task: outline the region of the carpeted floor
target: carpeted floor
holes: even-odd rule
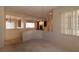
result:
[[[3,52],[61,52],[65,51],[61,49],[54,46],[49,42],[45,40],[39,39],[41,40],[37,40],[33,39],[35,40],[30,40],[26,42],[18,44],[15,44],[3,47],[4,48],[0,48],[0,51]]]

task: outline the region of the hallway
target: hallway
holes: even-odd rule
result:
[[[3,51],[9,52],[7,51],[12,52],[25,52],[23,51],[28,52],[55,52],[66,51],[64,52],[69,51],[79,51],[79,7],[77,6],[72,7],[70,6],[71,7],[65,6],[67,7],[62,6],[58,7],[59,6],[17,6],[9,7],[11,6],[8,6],[4,7],[0,7],[0,10],[1,14],[0,14],[2,18],[0,22],[1,23],[0,32],[0,51],[3,52],[1,51],[5,52]],[[24,42],[26,43],[21,43]]]
[[[52,0],[20,0],[1,0],[0,5],[0,59],[79,59],[79,0],[71,0],[73,1],[67,0],[69,1],[60,0],[56,1]]]
[[[45,40],[38,40],[34,39],[36,40],[30,40],[24,43],[16,44],[9,46],[5,46],[5,47],[0,49],[1,52],[57,52],[55,51],[59,52],[61,52],[65,51],[61,49],[54,46],[49,42]]]

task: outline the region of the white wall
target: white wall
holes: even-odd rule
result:
[[[4,45],[4,38],[5,40],[4,33],[4,7],[0,7],[0,47],[3,47]]]
[[[29,32],[24,32],[23,35],[23,42],[28,41],[26,40],[38,39],[43,39],[43,34],[44,32],[40,30],[35,30],[37,31],[29,31],[31,32],[27,31]]]
[[[53,44],[66,50],[71,51],[79,51],[79,37],[78,36],[74,36],[66,35],[61,34],[61,25],[60,27],[61,23],[60,14],[63,12],[74,10],[75,10],[79,9],[79,7],[59,7],[53,10],[53,23],[54,23],[52,27],[53,29],[53,31],[51,33],[45,34],[44,38],[45,36],[45,40],[46,39],[52,42],[52,44]]]

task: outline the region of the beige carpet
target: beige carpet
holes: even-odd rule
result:
[[[49,42],[45,40],[39,39],[41,40],[31,40],[24,43],[16,44],[11,45],[9,46],[5,46],[5,47],[0,49],[1,52],[60,52],[65,51],[61,49],[54,46],[52,46],[54,45]]]

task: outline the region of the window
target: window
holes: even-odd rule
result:
[[[27,22],[26,24],[26,28],[35,28],[35,23]]]
[[[24,28],[24,22],[23,22],[21,17],[18,17],[10,15],[6,15],[6,29],[15,29],[15,27],[18,29]]]
[[[62,13],[61,18],[61,32],[64,34],[74,35],[79,36],[79,10],[74,10],[76,11],[73,11]]]
[[[6,21],[6,29],[14,29],[15,27],[15,23],[14,22]]]
[[[6,22],[5,26],[6,24],[6,29],[14,29],[15,27],[15,23],[13,17],[14,16],[6,15]]]

